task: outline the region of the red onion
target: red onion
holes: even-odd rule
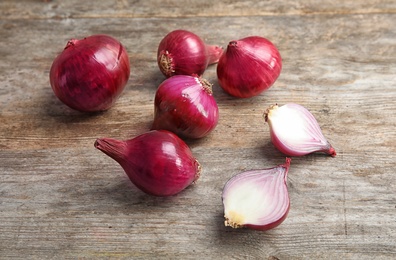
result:
[[[103,152],[112,158],[120,164],[132,182],[145,193],[157,196],[169,196],[174,195],[183,190],[199,178],[201,169],[199,162],[195,159],[186,143],[173,133],[165,130],[153,130],[129,140],[123,141],[110,138],[101,138],[96,140],[95,147]]]
[[[209,65],[216,63],[223,52],[223,50],[220,46],[212,45],[207,45],[200,37],[193,33],[185,30],[175,30],[166,35],[161,41],[158,48],[157,57],[158,65],[161,71],[166,77],[170,77],[174,75],[196,75],[201,76]]]
[[[268,122],[270,129],[270,133],[272,142],[277,149],[288,156],[301,156],[315,152],[323,152],[336,157],[336,151],[326,139],[323,135],[319,125],[314,116],[303,106],[291,103],[282,106],[274,105],[269,107],[264,113],[265,121]]]
[[[267,39],[257,36],[252,36],[236,41],[231,41],[226,50],[220,58],[217,67],[217,74],[220,85],[224,91],[233,96],[243,98],[252,97],[257,95],[270,87],[276,80],[280,74],[282,67],[282,62],[280,54],[275,46]]]
[[[225,225],[235,228],[245,227],[258,230],[268,230],[274,228],[282,223],[286,219],[290,206],[289,196],[286,181],[291,159],[286,157],[286,163],[272,168],[257,170],[251,170],[236,175],[229,180],[224,187],[222,197],[224,207]]]
[[[118,40],[106,35],[94,35],[81,40],[73,39],[68,42],[62,53],[59,54],[53,62],[50,72],[50,83],[55,94],[63,103],[72,108],[84,112],[90,112],[107,110],[114,104],[123,90],[129,78],[130,72],[130,67],[129,58],[125,48]]]
[[[200,138],[205,136],[211,132],[217,125],[219,116],[218,106],[212,94],[212,85],[204,79],[196,77],[184,75],[177,75],[167,79],[161,83],[156,92],[154,104],[155,105],[154,120],[152,129],[163,129],[171,131],[184,138]]]

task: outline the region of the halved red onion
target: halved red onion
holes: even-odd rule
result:
[[[282,223],[286,219],[290,206],[289,196],[286,181],[291,159],[287,157],[285,164],[270,168],[258,170],[252,170],[241,173],[234,176],[225,184],[222,195],[222,199],[224,208],[225,225],[235,228],[245,227],[258,230],[268,230],[274,228]]]
[[[332,156],[336,156],[336,151],[326,139],[323,134],[317,121],[313,115],[304,107],[298,104],[290,103],[282,106],[274,105],[269,107],[264,114],[265,121],[268,122],[270,129],[270,133],[272,142],[277,149],[288,156],[301,156],[315,152],[321,152],[326,153]]]

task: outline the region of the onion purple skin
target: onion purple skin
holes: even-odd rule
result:
[[[174,30],[166,35],[161,41],[158,47],[157,54],[157,60],[160,71],[168,78],[175,75],[193,75],[202,76],[207,67],[211,64],[217,63],[223,51],[222,47],[215,45],[207,45],[198,35],[186,30]]]
[[[283,216],[276,221],[267,225],[261,225],[263,226],[257,225],[248,224],[244,225],[244,227],[255,230],[262,231],[267,231],[271,229],[275,228],[280,225],[280,224],[284,222],[284,221],[287,217],[290,209],[290,201],[287,210]]]
[[[165,130],[153,130],[140,135],[134,138],[124,141],[108,138],[100,138],[96,140],[95,147],[112,158],[120,164],[133,184],[141,190],[149,195],[165,197],[177,194],[195,182],[200,177],[201,167],[199,163],[193,155],[190,149],[185,142],[173,133]]]
[[[201,78],[184,75],[175,75],[161,83],[156,92],[154,103],[155,108],[152,129],[163,129],[171,131],[183,138],[196,139],[204,137],[214,130],[218,123],[219,117],[219,112],[217,104],[212,94],[211,86],[208,82]]]
[[[287,156],[295,157],[299,157],[314,153],[324,153],[334,157],[336,156],[336,152],[334,148],[328,142],[328,146],[325,148],[320,150],[316,150],[307,152],[303,151],[296,151],[288,148],[284,146],[282,142],[279,139],[273,132],[274,131],[270,131],[271,142],[273,143],[273,144],[279,151]]]
[[[282,69],[282,60],[279,52],[275,45],[265,38],[257,36],[251,36],[239,40],[230,42],[226,50],[220,58],[217,67],[217,73],[219,84],[223,90],[234,97],[243,98],[249,98],[258,95],[272,86],[279,76]]]
[[[107,110],[112,107],[122,92],[130,76],[130,61],[126,49],[119,41],[108,35],[93,35],[80,40],[73,39],[69,41],[63,51],[54,59],[50,72],[50,83],[55,95],[65,104],[71,108],[83,112],[94,112]]]

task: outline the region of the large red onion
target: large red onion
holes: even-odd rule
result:
[[[219,117],[219,113],[217,104],[212,94],[212,85],[204,79],[196,77],[184,75],[176,75],[167,79],[161,83],[156,92],[154,104],[155,107],[154,118],[152,129],[165,129],[171,131],[184,138],[200,138],[205,136],[211,132],[217,125]]]
[[[208,65],[213,64],[218,62],[219,58],[223,52],[223,50],[220,46],[214,45],[207,45],[200,37],[193,33],[185,30],[175,30],[166,35],[160,42],[157,53],[157,59],[159,68],[166,77],[170,77],[174,75],[194,75],[201,76],[204,72]]]
[[[55,94],[63,103],[72,108],[84,112],[90,112],[107,110],[114,104],[123,90],[129,78],[130,72],[130,67],[129,58],[125,48],[118,40],[106,35],[93,35],[80,40],[74,39],[70,40],[62,52],[56,58],[53,62],[50,72],[50,83]]]
[[[230,42],[227,49],[219,59],[217,67],[217,74],[220,85],[224,91],[233,96],[243,98],[254,97],[270,87],[276,80],[279,76],[282,68],[282,62],[280,54],[277,48],[268,40],[262,37],[256,36],[253,36]]]
[[[153,130],[140,135],[132,139],[124,141],[108,138],[101,138],[96,140],[95,147],[109,156],[119,163],[122,167],[131,181],[134,184],[145,193],[157,196],[169,196],[174,195],[183,190],[199,178],[201,169],[200,165],[193,155],[186,143],[173,133],[165,130]]]

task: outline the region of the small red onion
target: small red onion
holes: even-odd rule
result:
[[[272,142],[277,149],[286,155],[291,156],[301,156],[315,152],[323,152],[336,157],[336,151],[326,139],[323,135],[319,125],[314,116],[303,106],[291,103],[282,106],[274,105],[269,107],[264,113],[265,121],[268,122],[270,129],[270,133]]]
[[[282,68],[282,60],[278,49],[268,40],[262,37],[256,36],[253,36],[230,42],[227,49],[219,59],[217,67],[217,74],[220,85],[224,91],[233,96],[242,98],[246,98],[255,96],[272,86],[279,76]]]
[[[217,125],[219,116],[218,106],[212,94],[212,85],[204,79],[196,77],[184,75],[176,75],[167,79],[161,83],[156,92],[154,104],[155,107],[154,118],[152,129],[163,129],[171,131],[184,138],[200,138],[205,136],[211,132]]]
[[[130,67],[129,58],[125,48],[118,40],[106,35],[93,35],[80,40],[73,39],[68,42],[62,53],[59,54],[53,62],[50,72],[50,83],[55,94],[63,103],[72,108],[84,112],[91,112],[107,110],[114,104],[123,90],[129,78],[130,72]]]
[[[170,77],[174,75],[196,75],[201,76],[209,65],[213,64],[218,62],[219,58],[223,52],[223,50],[220,46],[214,45],[207,45],[200,37],[193,33],[185,30],[175,30],[166,35],[161,41],[158,48],[157,57],[158,65],[161,71],[166,77]]]
[[[222,195],[222,199],[224,208],[225,226],[230,226],[234,228],[248,227],[252,229],[265,231],[276,227],[282,223],[286,218],[290,207],[290,201],[286,181],[291,159],[286,157],[286,163],[275,167],[259,170],[252,170],[241,173],[234,176],[225,184]]]
[[[110,138],[101,138],[96,140],[95,147],[112,158],[120,164],[132,182],[145,193],[157,196],[170,196],[179,193],[199,178],[201,169],[199,162],[194,157],[187,144],[176,135],[171,132],[164,130],[153,130],[126,141],[123,141]]]

